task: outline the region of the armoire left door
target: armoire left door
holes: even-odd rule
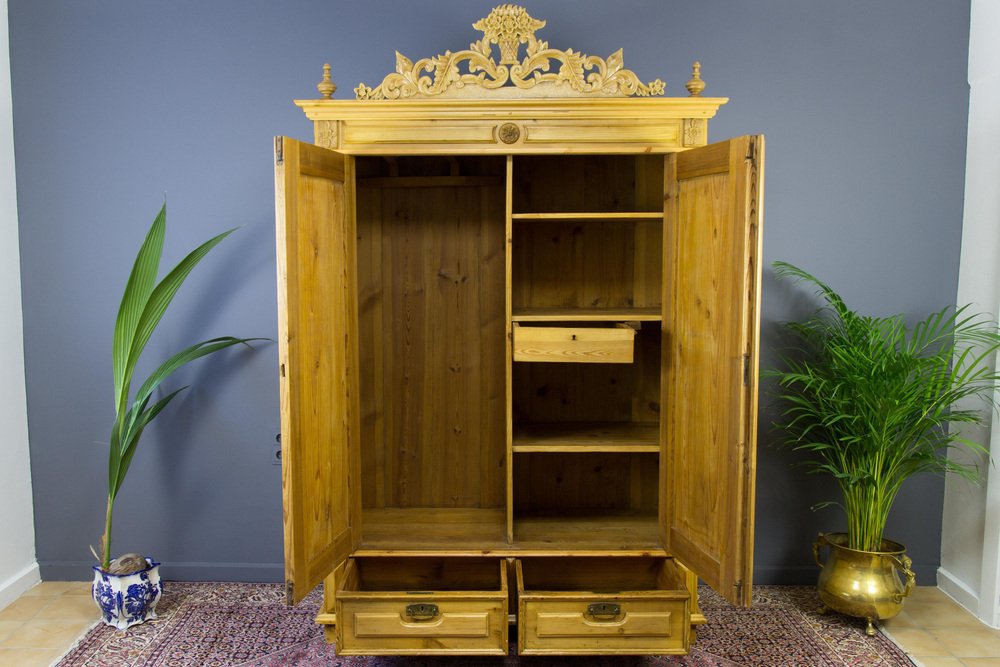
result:
[[[340,153],[283,137],[275,138],[275,165],[282,467],[286,598],[291,605],[300,601],[355,550],[361,538],[359,374],[356,273],[356,235],[353,159]]]

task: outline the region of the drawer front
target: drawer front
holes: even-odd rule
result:
[[[629,327],[601,328],[547,327],[534,327],[516,326],[514,330],[513,361],[539,362],[612,363],[632,363],[634,343],[635,330]]]
[[[435,600],[400,597],[375,600],[343,600],[338,603],[338,654],[438,654],[455,653],[504,655],[506,650],[507,614],[505,600],[499,599]]]
[[[519,623],[523,623],[521,653],[563,653],[593,654],[598,653],[686,653],[688,648],[688,599],[666,599],[592,598],[560,599],[559,594],[553,593],[551,599],[529,600],[522,601]]]
[[[338,655],[398,655],[415,654],[438,655],[457,654],[506,655],[508,640],[508,594],[506,562],[498,559],[431,557],[375,557],[350,559],[336,591],[336,638]]]

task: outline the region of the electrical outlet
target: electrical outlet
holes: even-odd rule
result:
[[[275,441],[271,449],[271,463],[274,465],[281,465],[282,459],[281,440],[281,436],[280,432],[275,435]]]

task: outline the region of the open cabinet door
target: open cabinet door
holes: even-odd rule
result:
[[[731,603],[749,606],[751,600],[760,282],[760,227],[762,203],[764,137],[751,135],[667,156],[665,168],[664,286],[662,409],[661,518],[662,539],[670,552]]]
[[[360,541],[360,478],[355,205],[352,159],[336,152],[279,136],[275,141],[276,207],[282,464],[286,597],[290,605],[300,601],[349,556]]]

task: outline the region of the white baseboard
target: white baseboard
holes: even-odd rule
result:
[[[979,614],[980,604],[979,595],[964,582],[944,568],[938,567],[938,588],[960,605],[986,624],[996,628],[996,619],[991,618],[987,619],[981,618]]]
[[[38,563],[33,561],[31,564],[5,581],[0,582],[0,610],[10,604],[22,594],[41,581]]]

